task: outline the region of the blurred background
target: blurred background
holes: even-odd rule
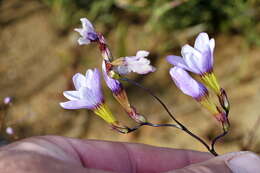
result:
[[[180,55],[181,46],[188,43],[193,45],[195,37],[203,30],[216,39],[215,58],[214,70],[222,87],[226,89],[231,103],[231,110],[230,114],[231,128],[230,133],[217,144],[217,151],[223,153],[245,149],[260,153],[260,107],[260,21],[260,0],[222,0],[216,1],[196,0],[52,0],[0,0],[0,98],[1,102],[5,97],[12,97],[13,101],[9,107],[1,105],[1,141],[8,140],[13,140],[36,135],[59,135],[84,139],[96,139],[144,143],[159,146],[200,150],[206,151],[202,145],[186,134],[176,129],[143,127],[136,132],[127,135],[123,135],[111,130],[108,125],[90,111],[83,110],[65,111],[59,106],[59,102],[66,101],[61,92],[73,89],[71,77],[77,72],[85,73],[86,69],[96,67],[100,68],[102,59],[97,45],[78,46],[77,41],[80,35],[72,30],[81,26],[79,19],[84,16],[92,21],[97,31],[104,33],[114,57],[135,55],[138,50],[146,50],[151,52],[149,58],[157,69],[155,73],[144,76],[131,75],[129,77],[141,83],[155,92],[169,107],[176,117],[194,132],[209,142],[215,136],[221,132],[221,128],[214,118],[189,97],[184,95],[175,87],[168,74],[170,66],[165,60],[165,56],[171,54]],[[125,84],[131,102],[141,114],[145,115],[152,123],[168,123],[172,122],[161,106],[148,95],[134,86]],[[129,118],[112,96],[110,90],[104,85],[106,100],[113,112],[123,124],[133,126],[134,122]],[[6,131],[6,127],[11,127],[14,132]]]

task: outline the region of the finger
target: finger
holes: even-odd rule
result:
[[[34,152],[28,151],[14,151],[8,150],[10,151],[1,151],[0,154],[0,167],[1,173],[55,173],[74,173],[72,172],[79,173],[112,173],[110,172],[88,168],[84,168],[81,166],[76,165],[72,163],[66,162],[46,155],[42,155]]]
[[[54,136],[47,136],[43,137],[39,137],[31,138],[17,144],[12,144],[12,148],[23,150],[27,150],[33,151],[53,157],[65,161],[79,165],[83,167],[93,168],[111,171],[124,172],[161,172],[184,167],[191,164],[204,161],[212,157],[211,154],[187,150],[181,150],[148,146],[148,145],[126,143],[84,140],[80,140]]]
[[[171,173],[220,173],[218,172],[225,173],[254,173],[259,172],[260,168],[260,160],[258,156],[253,153],[249,152],[238,152],[234,153],[231,153],[211,159],[204,162],[199,163],[188,166],[184,168],[168,172]]]
[[[157,147],[153,147],[148,145],[127,143],[111,142],[89,141],[73,140],[69,139],[73,145],[78,151],[80,154],[84,164],[88,167],[114,171],[125,172],[160,172],[180,168],[195,163],[207,160],[207,159],[211,158],[211,155],[207,153],[203,153],[194,151],[173,149]]]

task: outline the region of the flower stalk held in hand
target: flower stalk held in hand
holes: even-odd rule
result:
[[[85,76],[79,73],[73,76],[73,81],[76,91],[65,91],[63,95],[71,101],[61,103],[61,106],[66,109],[79,109],[84,108],[92,110],[96,114],[110,124],[112,128],[122,133],[128,133],[136,130],[140,127],[145,125],[155,127],[161,127],[163,126],[174,127],[182,130],[203,144],[213,155],[217,155],[214,148],[215,142],[227,133],[229,126],[228,115],[230,107],[225,89],[221,88],[213,72],[213,53],[215,45],[214,39],[210,39],[206,33],[200,33],[195,42],[194,48],[188,45],[183,46],[181,53],[183,57],[171,55],[167,57],[168,62],[174,65],[170,70],[170,75],[174,82],[181,91],[187,95],[191,96],[210,112],[216,119],[222,123],[225,134],[217,137],[213,141],[211,147],[202,139],[193,133],[175,118],[173,114],[169,110],[162,100],[151,91],[140,84],[125,77],[124,76],[132,72],[143,75],[151,72],[155,72],[155,68],[150,64],[150,60],[147,59],[149,52],[144,50],[138,51],[135,56],[127,56],[114,59],[106,41],[104,36],[100,33],[96,32],[94,27],[88,19],[81,18],[82,28],[75,29],[81,36],[78,40],[79,45],[86,45],[92,43],[97,43],[103,59],[102,66],[102,71],[105,82],[107,86],[111,91],[114,97],[119,103],[131,119],[139,124],[135,127],[131,128],[120,125],[106,105],[102,92],[99,71],[96,69],[92,70],[88,70]],[[131,105],[126,92],[120,80],[129,82],[141,88],[157,100],[163,107],[176,124],[155,124],[151,123],[142,115],[137,112],[136,108]],[[220,107],[211,100],[207,87],[213,90],[219,99]],[[198,74],[202,82],[199,82],[192,78],[187,71]]]

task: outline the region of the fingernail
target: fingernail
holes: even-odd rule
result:
[[[260,172],[260,161],[259,156],[256,155],[252,153],[248,152],[249,153],[239,155],[235,157],[234,156],[231,160],[227,161],[227,166],[231,169],[233,173],[253,173]]]

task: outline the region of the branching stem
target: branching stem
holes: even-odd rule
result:
[[[177,123],[180,128],[178,128],[182,130],[200,142],[209,152],[215,156],[219,156],[218,155],[215,151],[214,148],[212,150],[210,147],[205,141],[198,136],[196,135],[192,132],[180,122],[179,122],[169,110],[168,108],[160,98],[155,95],[152,91],[138,83],[137,82],[127,78],[121,78],[120,80],[128,82],[144,90],[145,91],[158,101],[164,108],[170,117]],[[147,125],[149,124],[140,124],[140,126]],[[158,125],[157,127],[159,127]],[[212,146],[214,147],[214,145]]]

